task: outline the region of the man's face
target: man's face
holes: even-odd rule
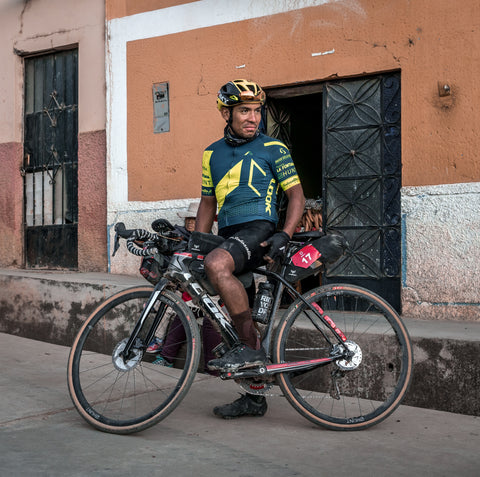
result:
[[[248,139],[254,136],[259,126],[261,119],[261,106],[258,102],[253,104],[242,104],[235,106],[231,109],[232,117],[231,127],[236,136],[244,139]],[[228,120],[229,112],[227,108],[223,108],[222,113],[225,120]]]
[[[190,232],[192,232],[195,230],[195,226],[196,218],[194,217],[187,217],[184,222],[186,230]]]

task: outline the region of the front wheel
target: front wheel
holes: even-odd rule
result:
[[[93,426],[102,431],[119,434],[128,434],[146,429],[166,417],[182,400],[194,379],[200,356],[199,330],[193,313],[175,293],[165,290],[159,295],[144,323],[128,359],[123,358],[122,351],[147,301],[152,294],[153,287],[135,287],[115,294],[99,306],[86,320],[75,339],[68,359],[68,387],[73,403],[82,417]],[[161,350],[158,356],[146,354],[147,338],[153,331],[166,342],[168,336],[168,350]],[[169,358],[171,367],[154,364],[155,357],[161,356],[163,352]]]
[[[333,430],[357,430],[366,428],[381,422],[398,407],[406,393],[412,376],[413,356],[411,344],[406,328],[393,308],[379,296],[363,288],[351,285],[326,285],[307,292],[303,297],[318,310],[322,310],[328,318],[324,323],[300,300],[295,301],[286,312],[279,326],[274,346],[274,358],[277,363],[330,357],[343,350],[349,353],[349,357],[303,372],[282,373],[278,378],[283,393],[296,410],[312,422]],[[332,332],[332,328],[340,328],[347,340],[340,343]]]

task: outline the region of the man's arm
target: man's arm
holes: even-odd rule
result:
[[[202,195],[201,198],[196,218],[195,231],[210,233],[212,228],[216,213],[217,207],[217,202],[215,196],[206,196]]]
[[[259,244],[264,247],[270,246],[268,253],[263,258],[269,263],[273,263],[278,256],[281,256],[285,253],[286,247],[294,232],[304,212],[305,198],[301,184],[294,185],[285,191],[289,201],[288,203],[285,223],[282,231],[276,233],[267,240]]]
[[[303,191],[301,184],[298,184],[286,190],[285,192],[288,198],[288,205],[287,207],[285,223],[283,227],[283,231],[288,234],[291,238],[304,212],[305,203],[305,199]]]

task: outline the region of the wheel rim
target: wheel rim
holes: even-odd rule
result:
[[[152,425],[173,410],[191,383],[198,363],[198,354],[189,324],[190,316],[181,320],[175,317],[180,313],[183,307],[176,305],[177,297],[170,293],[172,300],[167,300],[170,326],[172,331],[172,323],[183,331],[183,337],[176,344],[181,352],[175,361],[175,367],[170,368],[153,364],[155,356],[145,354],[146,343],[142,341],[146,332],[142,331],[138,341],[132,349],[132,356],[125,362],[120,354],[125,347],[129,334],[152,290],[148,290],[131,295],[128,294],[106,305],[104,309],[97,313],[95,319],[87,320],[83,330],[74,345],[69,362],[69,387],[73,402],[83,417],[96,427],[109,432],[133,432]],[[146,324],[151,324],[153,316],[147,318]]]
[[[411,345],[400,321],[395,321],[393,310],[379,300],[377,296],[364,290],[359,292],[357,287],[344,287],[340,290],[330,287],[322,287],[312,294],[310,300],[317,302],[332,320],[347,336],[348,341],[340,345],[333,342],[330,347],[308,317],[312,312],[303,313],[301,305],[287,312],[287,320],[280,328],[276,346],[276,359],[287,361],[328,357],[337,346],[345,346],[353,352],[351,360],[339,360],[336,364],[314,369],[301,375],[289,374],[280,375],[279,381],[286,396],[296,409],[313,422],[333,428],[342,429],[363,428],[381,421],[398,406],[406,391],[410,380],[412,363]],[[332,333],[328,327],[321,325],[321,329],[332,338]]]

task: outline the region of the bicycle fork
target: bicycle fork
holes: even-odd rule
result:
[[[133,330],[128,339],[124,348],[120,353],[120,355],[125,362],[132,358],[133,354],[133,349],[137,349],[141,346],[146,346],[146,343],[138,343],[138,336],[143,326],[146,319],[152,310],[155,303],[169,281],[163,277],[155,287],[152,293],[144,307],[142,313],[137,321]],[[147,344],[153,337],[154,331],[160,320],[162,315],[163,309],[166,305],[163,305],[157,313],[154,324],[146,337]]]

